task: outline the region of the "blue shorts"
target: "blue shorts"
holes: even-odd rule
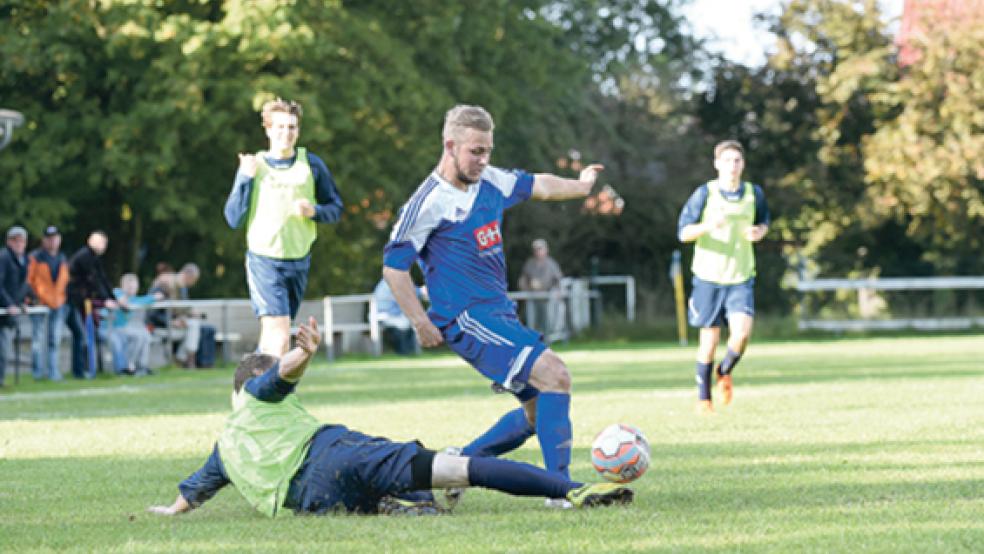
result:
[[[292,319],[296,316],[305,293],[310,265],[310,255],[296,260],[281,260],[258,255],[247,251],[245,264],[249,293],[254,312],[257,317],[266,316],[288,316]]]
[[[293,478],[283,506],[299,512],[318,514],[337,511],[369,514],[376,513],[379,500],[384,496],[401,494],[412,489],[411,460],[423,447],[417,442],[394,442],[382,437],[372,437],[339,425],[329,425],[322,428],[314,437],[307,457]]]
[[[734,314],[745,314],[750,317],[754,317],[754,277],[742,283],[730,285],[721,285],[704,281],[694,276],[692,283],[693,287],[688,304],[688,318],[691,326],[699,328],[719,327],[725,324],[727,318]]]
[[[449,347],[485,376],[511,392],[522,402],[536,397],[539,391],[528,382],[533,365],[546,349],[540,334],[523,326],[516,315],[514,304],[505,305],[481,304],[475,305],[464,311],[450,324],[442,329],[443,336]]]

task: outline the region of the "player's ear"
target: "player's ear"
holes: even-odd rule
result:
[[[452,155],[454,150],[455,144],[454,139],[449,139],[444,140],[444,147],[446,154]]]

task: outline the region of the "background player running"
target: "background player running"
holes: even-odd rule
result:
[[[714,150],[714,164],[719,177],[697,188],[684,206],[678,221],[678,237],[683,242],[696,241],[692,266],[693,278],[692,292],[688,305],[688,318],[692,326],[700,328],[696,368],[696,379],[698,387],[697,413],[713,412],[710,383],[715,353],[720,337],[720,326],[727,320],[729,328],[728,348],[724,358],[717,368],[719,394],[724,404],[731,403],[733,390],[731,373],[748,344],[753,324],[755,261],[753,244],[764,237],[768,229],[770,215],[762,189],[757,185],[740,181],[744,165],[744,152],[740,142],[729,140],[719,143]]]

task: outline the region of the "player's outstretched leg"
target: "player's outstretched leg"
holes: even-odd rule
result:
[[[519,496],[539,496],[551,499],[567,499],[574,507],[583,508],[630,503],[633,498],[633,491],[624,484],[610,483],[584,484],[571,481],[558,474],[525,463],[495,458],[470,458],[438,453],[433,456],[432,483],[434,487],[455,486],[479,486]]]

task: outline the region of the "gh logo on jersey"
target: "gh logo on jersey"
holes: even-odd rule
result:
[[[490,223],[474,230],[474,234],[480,251],[493,247],[502,243],[502,237],[500,231],[498,221],[494,221]]]

